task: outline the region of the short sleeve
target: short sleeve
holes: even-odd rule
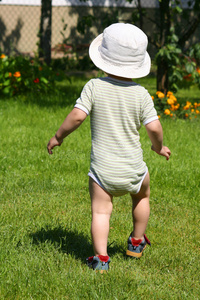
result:
[[[142,106],[141,123],[142,121],[143,125],[146,125],[151,122],[158,119],[157,112],[154,106],[153,100],[152,99],[149,93],[146,90],[145,98],[144,96]]]
[[[76,102],[75,107],[80,109],[87,113],[88,116],[91,111],[94,97],[93,95],[94,93],[93,87],[93,83],[91,79],[84,87],[79,98],[78,98]]]

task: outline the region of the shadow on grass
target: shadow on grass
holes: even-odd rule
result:
[[[41,94],[37,93],[31,93],[22,96],[21,99],[25,104],[31,104],[36,105],[40,107],[54,108],[63,107],[74,105],[76,101],[80,95],[82,89],[82,85],[78,86],[74,84],[68,85],[70,84],[66,84],[66,86],[64,85],[59,87],[59,89],[49,93],[45,93]]]
[[[50,108],[55,109],[61,107],[73,106],[80,95],[84,85],[89,80],[83,76],[81,78],[77,77],[73,77],[67,80],[57,83],[54,88],[53,86],[51,91],[44,92],[40,92],[38,89],[33,92],[25,92],[21,94],[15,95],[14,97],[10,98],[6,96],[0,98],[0,102],[6,102],[10,100],[21,103],[29,105],[36,105],[43,108]]]
[[[57,250],[67,254],[70,254],[77,259],[81,259],[85,264],[86,258],[93,255],[92,241],[88,237],[82,233],[78,233],[78,231],[74,231],[66,229],[65,231],[61,226],[54,228],[50,228],[46,227],[30,235],[33,240],[33,244],[38,245],[49,243],[54,246]],[[112,243],[108,247],[108,251],[109,255],[113,255],[116,253],[123,253],[124,251],[120,245],[119,246]]]

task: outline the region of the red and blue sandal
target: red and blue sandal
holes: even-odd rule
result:
[[[98,271],[102,274],[108,271],[109,267],[109,264],[111,260],[110,260],[109,256],[97,255],[99,256],[95,256],[89,257],[85,260],[87,260],[87,264],[89,267],[90,268],[96,271]]]
[[[126,255],[130,257],[139,258],[141,258],[142,255],[144,250],[145,250],[147,244],[151,246],[151,244],[148,238],[147,238],[145,234],[144,237],[143,241],[142,239],[137,240],[135,239],[130,235],[128,239],[128,248],[126,252]]]

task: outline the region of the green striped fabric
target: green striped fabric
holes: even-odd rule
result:
[[[147,171],[147,167],[143,160],[143,156],[138,129],[139,130],[141,126],[141,121],[145,125],[154,120],[158,119],[157,114],[152,99],[147,90],[134,82],[122,81],[108,77],[92,79],[84,86],[80,97],[76,102],[76,107],[81,109],[90,115],[92,141],[90,175],[108,192],[116,196],[124,194],[128,192],[135,193],[139,191],[142,181]]]

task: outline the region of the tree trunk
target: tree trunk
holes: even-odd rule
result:
[[[39,53],[39,57],[44,59],[45,62],[49,65],[51,61],[51,33],[52,13],[52,0],[42,0],[41,11],[40,33],[39,36],[40,36]]]
[[[165,94],[167,93],[169,85],[168,76],[168,65],[166,60],[161,59],[157,65],[157,91],[161,91]]]
[[[163,0],[159,2],[160,18],[160,43],[159,48],[162,48],[167,42],[168,37],[170,34],[171,21],[170,8],[170,1],[168,0]],[[162,92],[165,93],[167,92],[169,83],[168,78],[168,65],[167,60],[163,59],[165,58],[160,58],[158,62],[157,69],[157,90]]]
[[[138,7],[137,5],[139,16],[139,22],[140,26],[139,26],[142,31],[143,29],[143,16],[142,9],[141,0],[138,0]]]

